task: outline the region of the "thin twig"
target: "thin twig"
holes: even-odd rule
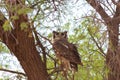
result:
[[[46,55],[47,53],[45,48],[39,39],[38,34],[37,36],[37,31],[34,30],[35,37],[37,41],[37,43],[42,50],[44,63],[46,69],[47,67],[46,61],[47,61]]]
[[[11,70],[7,70],[7,69],[0,68],[0,71],[3,71],[12,73],[19,74],[25,76],[27,75],[24,73]]]
[[[115,0],[111,0],[114,5],[117,5],[118,4]]]
[[[51,40],[43,36],[38,33],[37,33],[40,37],[46,40],[52,45],[52,44]]]
[[[50,76],[54,74],[54,73],[61,72],[63,70],[58,67],[54,67],[56,68],[49,74]]]
[[[94,37],[93,36],[88,29],[90,35],[92,39],[95,43],[98,48],[101,52],[103,54],[100,54],[104,57],[106,57],[106,55],[102,49],[98,44]]]

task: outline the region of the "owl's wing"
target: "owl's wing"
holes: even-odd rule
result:
[[[78,64],[81,64],[82,66],[81,60],[79,54],[77,50],[77,48],[74,44],[70,43],[66,40],[58,40],[60,41],[56,41],[53,45],[55,51],[59,53],[60,56],[65,58],[71,62]]]

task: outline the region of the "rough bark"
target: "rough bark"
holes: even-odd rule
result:
[[[120,2],[118,2],[118,4],[116,6],[116,10],[114,15],[113,16],[113,17],[108,16],[108,15],[102,7],[100,3],[101,2],[99,2],[96,0],[86,0],[97,12],[101,17],[104,21],[107,27],[108,33],[109,38],[108,38],[109,40],[108,49],[106,57],[106,63],[110,71],[108,74],[108,79],[106,80],[120,80],[120,71],[119,73],[120,69],[120,63],[119,58],[120,60],[120,55],[119,50],[120,52],[119,45],[119,40],[118,35],[119,37],[119,32],[120,16]]]
[[[25,6],[23,2],[20,1],[22,0],[6,0],[7,7],[9,5],[11,6],[6,8],[8,9],[9,16],[10,18],[15,15],[18,16],[18,19],[12,20],[12,24],[14,28],[13,27],[12,31],[7,31],[5,32],[2,27],[6,20],[7,20],[1,12],[0,11],[0,16],[3,18],[0,18],[0,38],[2,41],[3,42],[7,45],[11,52],[16,56],[24,70],[28,78],[28,80],[50,80],[48,76],[48,74],[46,68],[44,67],[44,63],[43,63],[41,58],[37,50],[36,50],[34,38],[32,34],[32,30],[29,24],[28,18],[26,14],[17,14],[17,9],[17,8],[19,9],[24,7],[22,6]],[[27,23],[27,28],[23,30],[21,30],[21,26],[20,26],[23,22]],[[19,7],[16,8],[15,12],[10,9],[15,8],[16,4],[17,6],[19,5]]]
[[[120,17],[120,5],[117,5],[115,14],[114,15],[111,22],[110,21],[108,25],[107,28],[108,26],[109,38],[109,46],[107,54],[106,61],[107,64],[110,69],[110,71],[108,75],[108,80],[120,80],[120,71],[119,73],[120,69],[120,63],[119,58],[120,60],[120,55],[119,50],[120,52],[119,45],[119,37],[118,39],[119,35],[119,24],[120,22],[118,22],[120,20],[119,18],[118,21],[114,20],[119,17]]]

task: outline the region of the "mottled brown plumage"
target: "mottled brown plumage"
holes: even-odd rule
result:
[[[77,67],[78,64],[83,65],[80,58],[79,54],[77,50],[77,47],[73,44],[68,42],[67,37],[67,32],[66,31],[64,32],[59,32],[53,31],[53,46],[55,53],[57,57],[61,62],[61,64],[62,64],[64,69],[66,70],[70,70],[71,69],[77,71],[78,69],[78,65]]]

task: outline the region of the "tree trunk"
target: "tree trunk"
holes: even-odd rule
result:
[[[119,25],[113,25],[108,27],[110,28],[108,29],[109,31],[109,42],[107,54],[106,59],[106,63],[110,71],[109,72],[108,76],[108,80],[120,80],[120,71],[119,73],[120,69],[120,60],[119,62],[120,56],[118,42],[119,40],[118,39]]]
[[[20,18],[14,20],[13,18],[12,23],[12,24],[14,28],[14,29],[11,30],[13,31],[7,31],[5,32],[2,27],[6,20],[7,20],[1,12],[0,13],[0,17],[2,16],[2,18],[0,18],[0,36],[1,40],[6,44],[12,53],[16,56],[25,72],[28,79],[29,80],[50,80],[50,79],[47,72],[46,68],[44,67],[44,63],[43,63],[41,58],[37,50],[36,50],[34,38],[32,34],[32,29],[31,29],[29,24],[27,15],[26,14],[22,14],[18,15],[17,12],[18,9],[23,8],[23,3],[19,3],[23,1],[18,0],[6,0],[6,2],[7,6],[10,6],[6,8],[8,8],[9,15],[10,19],[12,16],[16,16]],[[21,23],[24,23],[22,22],[27,23],[27,28],[22,30],[21,27]],[[14,11],[11,10],[15,8],[16,7],[18,8]],[[18,6],[19,4],[19,8]]]
[[[119,45],[119,32],[120,16],[120,1],[117,1],[119,2],[115,5],[116,7],[116,9],[114,14],[113,17],[109,16],[101,5],[102,3],[101,4],[99,0],[98,1],[96,0],[86,0],[99,14],[104,21],[107,26],[108,34],[109,38],[108,36],[109,41],[107,54],[106,57],[106,63],[109,69],[110,70],[108,74],[108,79],[106,80],[120,80],[120,59],[119,61],[120,57],[120,53],[118,52],[120,52]],[[113,1],[115,0],[111,0]]]

